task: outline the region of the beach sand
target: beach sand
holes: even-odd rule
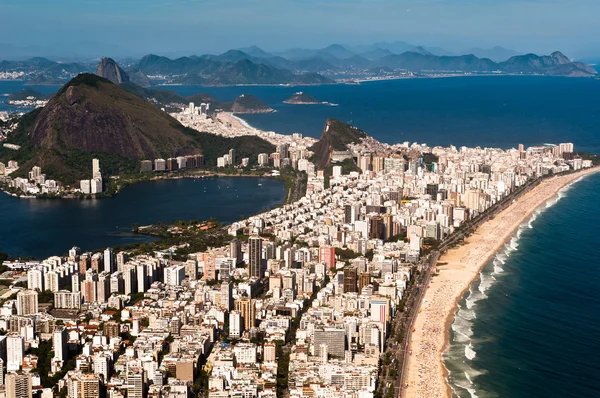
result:
[[[241,119],[230,112],[221,112],[217,114],[217,119],[226,124],[230,124],[233,128],[240,129],[253,129],[246,122]]]
[[[410,352],[404,383],[408,384],[401,397],[419,397],[428,398],[452,396],[452,391],[447,381],[447,371],[443,363],[442,355],[448,344],[449,332],[457,307],[458,302],[473,281],[477,279],[482,268],[504,244],[519,226],[540,206],[557,194],[560,189],[583,176],[600,171],[597,167],[567,175],[556,177],[546,180],[521,197],[493,219],[488,221],[479,227],[476,232],[467,239],[464,244],[448,251],[438,262],[448,264],[438,265],[438,274],[433,276],[430,284],[425,293],[424,298],[414,324],[409,348]]]

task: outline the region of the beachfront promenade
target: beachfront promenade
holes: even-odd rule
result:
[[[446,380],[447,372],[443,364],[442,355],[448,343],[449,331],[458,302],[471,283],[479,277],[480,270],[511,236],[514,232],[538,207],[543,205],[563,188],[581,177],[600,171],[597,167],[589,170],[558,176],[544,180],[493,218],[483,224],[461,245],[451,249],[443,255],[437,268],[437,273],[426,288],[422,302],[414,324],[408,348],[409,355],[407,371],[403,375],[404,388],[399,395],[403,397],[451,397],[451,390]]]

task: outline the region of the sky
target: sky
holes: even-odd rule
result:
[[[455,53],[473,47],[489,48],[498,45],[521,52],[549,53],[557,49],[574,58],[600,57],[599,0],[0,0],[0,59],[17,52],[43,56],[139,56],[149,53],[165,55],[186,55],[223,52],[227,49],[255,45],[270,51],[299,47],[320,48],[335,43],[346,45],[361,45],[384,41],[402,40],[416,45],[438,46]]]

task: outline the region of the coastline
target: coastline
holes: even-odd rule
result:
[[[439,259],[437,271],[426,288],[422,304],[413,326],[414,331],[408,344],[410,354],[406,373],[402,381],[403,385],[408,385],[401,397],[452,397],[452,390],[447,380],[448,372],[443,361],[443,355],[449,344],[450,330],[460,300],[473,282],[478,279],[481,270],[527,218],[539,207],[558,194],[560,190],[581,178],[600,171],[598,167],[579,172],[558,176],[544,181],[514,202],[494,218],[481,225],[463,244],[451,249]]]

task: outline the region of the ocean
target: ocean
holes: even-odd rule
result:
[[[450,347],[445,355],[445,364],[449,371],[449,379],[455,395],[461,397],[600,397],[600,362],[597,358],[600,354],[600,270],[598,263],[600,252],[595,231],[600,222],[600,210],[594,201],[600,189],[600,175],[596,174],[585,178],[560,191],[558,195],[536,210],[480,273],[480,279],[473,283],[461,301],[452,326]]]
[[[600,222],[600,209],[594,201],[600,190],[600,175],[593,175],[563,191],[534,214],[485,268],[462,300],[451,330],[452,343],[445,360],[453,390],[461,397],[600,397],[600,269],[598,262],[600,250],[595,233]],[[384,81],[361,84],[308,87],[242,87],[210,88],[179,86],[163,87],[187,95],[206,92],[221,100],[231,100],[243,93],[253,94],[275,109],[276,113],[242,116],[254,127],[284,133],[298,132],[318,138],[328,116],[357,125],[381,141],[392,143],[408,141],[438,145],[516,147],[519,142],[527,146],[546,143],[573,142],[577,150],[600,153],[600,81],[591,79],[503,76],[499,77],[467,77]],[[3,219],[0,235],[7,242],[0,244],[0,249],[13,248],[26,252],[34,245],[47,245],[65,251],[74,244],[92,248],[76,239],[65,239],[54,230],[46,231],[48,225],[55,227],[62,219],[35,224],[41,216],[45,217],[55,210],[28,211],[11,207],[23,233],[12,237],[13,219]],[[244,201],[230,201],[228,211],[221,211],[219,205],[204,210],[205,200],[195,196],[198,206],[194,213],[183,199],[169,198],[173,203],[186,203],[181,219],[190,214],[235,218],[250,211],[238,209]],[[339,106],[319,105],[287,105],[282,102],[299,90]],[[132,195],[126,200],[137,209],[158,201],[154,196],[136,191],[145,187],[129,187],[122,195]],[[135,217],[106,221],[110,231],[128,230]],[[72,215],[67,209],[58,211],[65,217],[75,218],[96,213],[91,209]],[[93,232],[96,223],[70,220]],[[153,218],[168,218],[168,209],[153,211]],[[0,82],[0,94],[7,92],[6,82]],[[118,197],[100,204],[123,200]]]
[[[574,142],[578,150],[600,153],[600,80],[551,77],[512,76],[474,76],[430,79],[406,79],[371,82],[355,85],[343,85],[303,87],[259,86],[212,88],[177,86],[164,86],[185,96],[205,91],[221,100],[230,101],[242,93],[250,93],[270,105],[277,112],[269,114],[241,115],[244,119],[256,128],[284,133],[298,132],[316,138],[320,136],[327,118],[332,117],[353,124],[382,142],[395,143],[407,141],[439,145],[472,146],[510,148],[522,143],[526,146],[560,142]],[[282,102],[299,90],[339,106],[319,105],[290,105]]]

